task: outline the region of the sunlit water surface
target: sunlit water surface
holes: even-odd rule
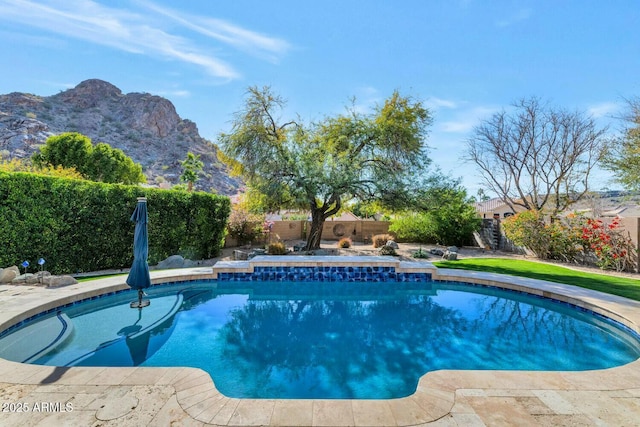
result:
[[[129,307],[128,302],[136,298],[133,292],[103,298],[63,310],[69,325],[65,326],[68,336],[40,355],[32,347],[13,357],[38,356],[29,363],[63,366],[187,366],[201,368],[208,372],[221,392],[230,397],[255,398],[393,398],[413,394],[420,377],[428,372],[441,369],[504,370],[579,370],[600,369],[626,364],[640,357],[640,345],[635,335],[602,318],[553,301],[498,289],[454,283],[262,283],[248,282],[192,283],[160,287],[150,290],[151,305],[141,311]]]

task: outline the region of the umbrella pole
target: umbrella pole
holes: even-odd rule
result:
[[[134,301],[130,303],[130,307],[133,308],[137,308],[141,309],[150,305],[150,301],[148,300],[143,300],[143,296],[145,295],[144,291],[140,288],[138,291],[138,301]]]

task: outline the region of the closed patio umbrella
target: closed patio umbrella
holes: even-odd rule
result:
[[[146,197],[139,197],[136,207],[131,217],[131,221],[135,222],[135,227],[133,248],[134,260],[128,276],[126,282],[131,288],[138,290],[138,301],[134,301],[129,305],[133,308],[141,308],[149,305],[151,301],[142,299],[144,293],[143,289],[150,287],[151,283],[147,258],[148,258],[148,237],[147,224],[148,220],[147,203]]]

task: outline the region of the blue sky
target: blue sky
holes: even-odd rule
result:
[[[49,0],[0,0],[0,36],[3,64],[0,74],[0,94],[16,91],[50,96],[92,77],[109,81],[125,92],[147,92],[171,99],[181,117],[195,121],[202,136],[215,142],[217,134],[228,129],[233,112],[241,108],[246,87],[269,85],[288,101],[288,113],[309,121],[343,112],[353,96],[357,106],[365,111],[397,90],[425,101],[436,118],[430,133],[431,158],[444,172],[461,177],[471,196],[480,188],[476,168],[459,160],[473,127],[521,97],[538,96],[558,106],[591,114],[603,125],[610,124],[614,134],[621,124],[612,118],[624,110],[624,99],[640,95],[640,38],[636,34],[640,18],[640,2],[633,0],[590,1],[586,0],[443,0],[273,1]],[[611,187],[606,174],[600,174],[596,189]]]

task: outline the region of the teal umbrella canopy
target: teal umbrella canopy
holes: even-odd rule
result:
[[[148,232],[147,228],[148,216],[146,198],[138,198],[138,202],[134,211],[131,217],[131,221],[135,222],[133,250],[134,260],[128,276],[126,282],[130,287],[139,291],[140,300],[142,295],[142,290],[151,286],[151,282],[148,263]]]

